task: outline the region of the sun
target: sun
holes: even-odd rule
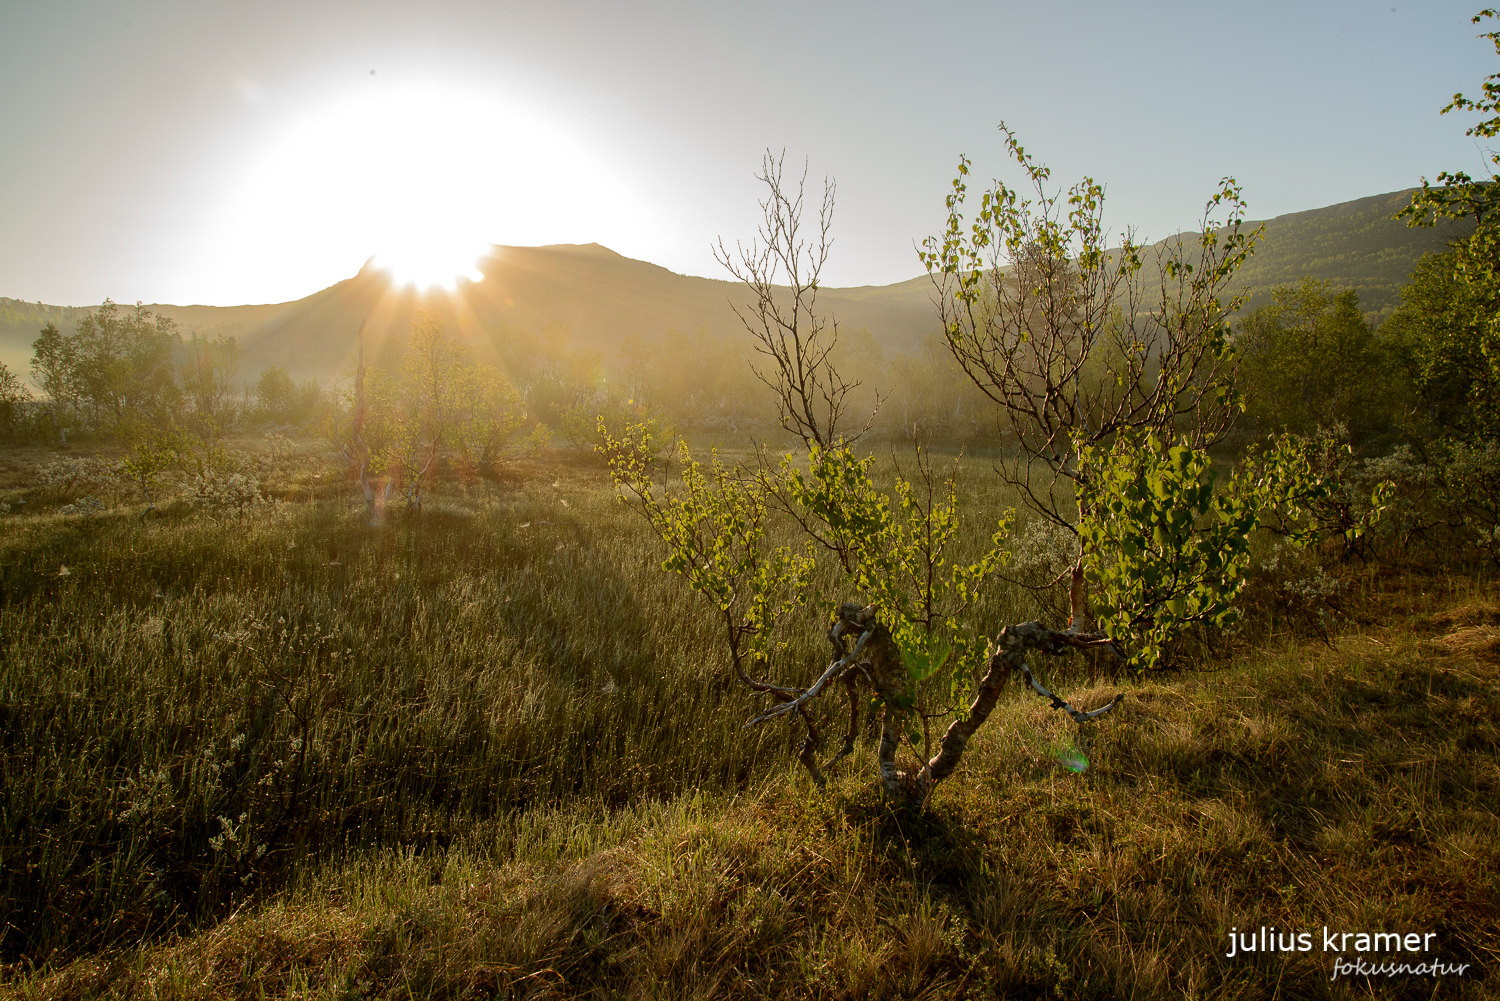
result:
[[[407,237],[396,241],[394,246],[376,253],[373,258],[373,266],[390,274],[393,284],[421,289],[440,288],[453,292],[461,282],[477,283],[483,281],[484,276],[477,265],[487,248],[467,242],[461,235],[445,236],[438,234]]]
[[[370,260],[400,285],[453,288],[484,279],[477,266],[495,244],[524,245],[602,242],[621,232],[640,232],[651,225],[647,213],[602,152],[557,115],[531,108],[493,87],[434,82],[389,85],[367,76],[368,88],[289,111],[258,156],[248,159],[239,182],[225,198],[213,248],[205,248],[217,274],[252,275],[259,284],[294,299],[344,279]]]

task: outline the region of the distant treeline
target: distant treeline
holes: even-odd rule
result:
[[[1357,443],[1383,444],[1446,435],[1494,434],[1492,367],[1484,363],[1482,309],[1457,276],[1457,249],[1425,255],[1385,321],[1377,326],[1356,290],[1313,277],[1269,289],[1270,302],[1233,319],[1243,417],[1241,439],[1284,429],[1302,434],[1343,425]],[[142,308],[124,309],[111,302],[90,311],[0,300],[0,309],[45,321],[32,344],[31,382],[43,391],[35,400],[17,375],[0,364],[0,432],[13,440],[129,440],[174,424],[211,425],[217,433],[256,424],[293,425],[318,432],[347,401],[354,372],[344,372],[333,387],[295,379],[276,365],[245,379],[235,339],[181,334],[172,320]],[[566,442],[591,449],[601,414],[612,423],[650,417],[679,431],[757,437],[777,430],[772,395],[757,376],[763,362],[750,335],[668,329],[653,339],[629,335],[610,352],[578,345],[566,327],[554,323],[534,332],[506,327],[477,334],[498,362],[486,378],[504,383],[510,423],[546,427]],[[993,445],[1005,438],[995,405],[963,374],[940,334],[930,334],[913,354],[888,355],[864,328],[841,332],[831,359],[842,376],[858,383],[851,405],[878,437]],[[405,339],[371,352],[370,368],[399,376],[410,349]],[[441,320],[418,314],[414,329]]]
[[[1474,229],[1466,220],[1445,219],[1434,228],[1412,228],[1396,215],[1411,202],[1411,190],[1364,198],[1333,206],[1281,216],[1266,222],[1263,242],[1239,270],[1231,284],[1231,291],[1246,295],[1250,311],[1271,303],[1275,288],[1298,284],[1305,276],[1330,283],[1335,290],[1357,289],[1363,311],[1378,326],[1401,304],[1401,290],[1424,255],[1445,252],[1449,241],[1466,238]]]
[[[285,370],[273,367],[261,373],[253,387],[239,382],[239,347],[233,338],[182,337],[171,319],[139,307],[126,310],[109,301],[80,317],[71,333],[48,321],[37,333],[30,366],[31,382],[42,391],[36,399],[15,374],[0,363],[0,431],[13,438],[66,442],[70,435],[103,441],[134,441],[184,424],[216,437],[245,419],[295,425],[310,418],[323,394],[316,381],[295,385]]]
[[[260,424],[293,425],[318,433],[349,402],[355,372],[347,370],[330,386],[294,380],[285,368],[273,366],[247,379],[240,369],[241,350],[233,337],[183,335],[173,320],[138,306],[126,309],[108,301],[100,307],[44,322],[33,341],[29,375],[41,394],[32,394],[17,375],[0,365],[0,432],[12,440],[129,442],[188,425],[218,435]],[[773,398],[758,377],[752,338],[668,329],[655,338],[628,336],[610,353],[578,345],[566,327],[554,323],[534,332],[508,327],[479,334],[489,344],[476,345],[442,331],[442,318],[416,314],[412,329],[430,340],[434,327],[458,350],[484,346],[498,364],[486,367],[485,379],[504,384],[509,423],[547,427],[565,442],[592,449],[600,415],[613,423],[649,417],[680,431],[742,436],[775,433]],[[833,358],[842,373],[860,383],[854,404],[871,418],[874,433],[890,437],[974,441],[993,438],[997,432],[993,407],[963,374],[937,335],[928,336],[915,355],[887,356],[865,328],[841,334]],[[410,361],[412,341],[408,338],[369,348],[369,369],[395,384]]]
[[[1234,325],[1239,386],[1245,401],[1242,429],[1253,434],[1285,430],[1304,435],[1335,426],[1346,427],[1353,442],[1382,451],[1403,441],[1417,443],[1440,439],[1493,440],[1500,431],[1495,368],[1487,350],[1490,324],[1482,304],[1461,278],[1458,249],[1424,256],[1410,282],[1400,287],[1400,303],[1380,326],[1372,325],[1356,291],[1311,278],[1272,290],[1272,302],[1240,318]]]

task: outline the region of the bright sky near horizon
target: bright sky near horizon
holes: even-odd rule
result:
[[[6,2],[0,8],[0,295],[74,306],[116,301],[229,304],[294,300],[352,275],[372,253],[404,274],[466,271],[480,246],[595,242],[682,273],[723,278],[709,246],[755,235],[760,155],[768,147],[837,181],[834,250],[823,280],[829,286],[888,284],[922,273],[912,244],[943,227],[943,200],[960,153],[972,157],[977,179],[1016,179],[994,126],[1003,119],[1063,184],[1088,173],[1107,184],[1109,224],[1155,239],[1194,225],[1221,175],[1239,179],[1255,219],[1408,187],[1445,169],[1481,170],[1481,152],[1463,133],[1475,116],[1437,115],[1455,91],[1475,94],[1498,60],[1469,19],[1478,6],[1453,0],[1290,3],[1158,2],[723,3],[475,0],[188,3],[181,0]]]

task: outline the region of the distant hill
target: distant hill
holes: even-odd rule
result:
[[[671,327],[691,334],[704,327],[719,335],[741,329],[731,303],[743,305],[748,298],[741,284],[679,275],[652,264],[627,258],[594,243],[533,248],[497,247],[478,266],[485,280],[461,287],[461,294],[394,288],[383,272],[367,267],[354,277],[292,303],[228,307],[146,304],[146,308],[174,318],[182,332],[236,337],[242,347],[242,377],[282,364],[297,377],[326,379],[348,366],[361,322],[372,346],[393,334],[405,334],[416,309],[441,310],[449,325],[477,343],[481,350],[511,329],[536,333],[553,324],[568,328],[574,346],[602,350],[608,357],[627,336],[655,337]],[[825,289],[819,303],[836,315],[842,328],[867,328],[885,350],[898,350],[934,327],[926,277],[884,288]],[[38,330],[48,321],[70,330],[90,308],[48,306],[0,298],[0,359],[24,374]]]
[[[739,283],[684,276],[592,244],[530,248],[498,247],[479,265],[484,281],[463,287],[461,296],[393,288],[384,273],[368,267],[353,277],[293,303],[226,307],[149,304],[147,308],[174,318],[183,332],[236,337],[243,350],[241,377],[249,379],[269,365],[283,365],[297,377],[327,380],[350,365],[356,332],[364,321],[370,343],[405,333],[415,309],[441,310],[449,323],[483,350],[516,329],[536,333],[552,323],[567,327],[575,345],[604,351],[608,358],[628,335],[651,338],[672,327],[690,334],[704,328],[721,336],[741,329],[731,304],[745,304],[746,291]],[[1309,275],[1359,289],[1364,308],[1380,320],[1398,303],[1397,291],[1421,256],[1463,232],[1461,228],[1411,229],[1392,218],[1411,198],[1408,190],[1269,219],[1264,243],[1241,273],[1235,287],[1250,294],[1248,309],[1269,301],[1271,287]],[[929,278],[923,276],[893,285],[824,289],[818,300],[849,331],[865,327],[887,355],[910,353],[937,327]],[[61,307],[0,298],[0,360],[24,376],[37,332],[48,321],[70,330],[91,307]]]
[[[1245,309],[1253,309],[1270,301],[1270,290],[1280,284],[1299,281],[1304,276],[1333,280],[1339,288],[1353,287],[1359,291],[1362,307],[1381,320],[1399,304],[1398,292],[1424,253],[1442,251],[1448,242],[1473,232],[1469,224],[1446,223],[1434,228],[1413,229],[1393,217],[1411,201],[1412,189],[1359,199],[1322,208],[1279,216],[1265,222],[1265,241],[1238,275],[1234,290],[1250,294]]]

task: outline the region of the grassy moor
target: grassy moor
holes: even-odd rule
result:
[[[1475,997],[1498,946],[1500,609],[1490,575],[1331,561],[1332,601],[1306,598],[1308,566],[1260,567],[1249,616],[1210,653],[1184,651],[1178,669],[1137,678],[1077,654],[1039,667],[1085,705],[1128,693],[1116,716],[1081,727],[1014,685],[954,779],[917,815],[893,809],[871,779],[866,739],[821,794],[796,767],[787,726],[739,727],[766,704],[734,681],[698,596],[660,569],[661,545],[621,503],[599,464],[557,453],[518,464],[500,481],[446,485],[417,515],[394,511],[373,526],[348,484],[309,446],[279,459],[265,486],[274,499],[228,521],[173,503],[142,521],[138,502],[83,515],[59,513],[76,498],[24,490],[50,452],[9,452],[3,496],[28,503],[6,519],[0,561],[5,813],[4,991],[18,997],[627,997],[1344,996],[1330,964],[1355,952],[1323,952],[1323,932],[1432,932],[1441,959],[1470,969],[1443,987]],[[975,619],[980,633],[1051,612],[1020,587],[990,592]],[[963,460],[965,514],[1010,506],[987,462]],[[1312,951],[1241,952],[1233,932],[1311,932]],[[789,685],[825,655],[814,623],[789,659]]]

